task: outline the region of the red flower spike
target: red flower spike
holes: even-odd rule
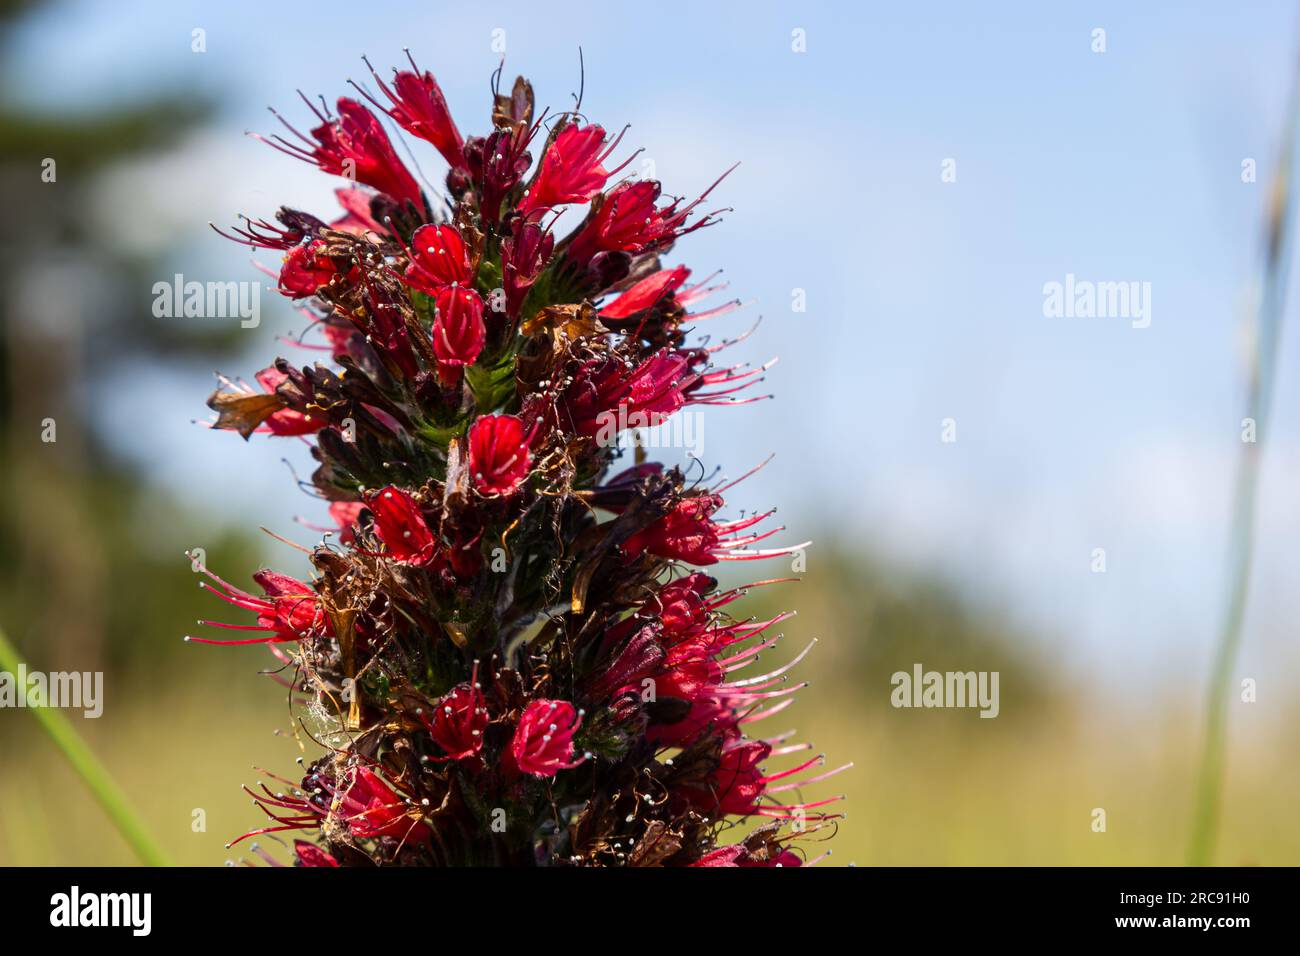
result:
[[[301,779],[248,790],[270,821],[250,834],[318,830],[320,839],[293,841],[295,865],[311,867],[457,865],[783,867],[815,864],[793,849],[801,831],[821,828],[835,799],[793,795],[838,773],[787,733],[763,738],[753,727],[786,709],[805,684],[788,677],[810,649],[758,666],[780,643],[784,614],[761,619],[732,612],[746,588],[722,589],[699,565],[788,554],[792,548],[765,548],[768,513],[719,518],[734,481],[697,481],[639,449],[633,466],[614,474],[620,432],[659,425],[690,406],[751,402],[768,365],[721,365],[716,355],[750,333],[693,339],[695,323],[738,307],[698,304],[725,284],[660,259],[676,240],[714,221],[697,200],[664,198],[659,182],[624,179],[610,161],[621,141],[573,110],[560,116],[539,152],[532,145],[548,123],[527,80],[492,77],[491,133],[463,140],[435,78],[412,63],[359,92],[376,110],[350,99],[315,106],[311,134],[274,137],[274,147],[349,179],[324,219],[282,206],[269,222],[242,219],[228,236],[283,258],[273,275],[316,333],[282,340],[323,353],[310,368],[278,360],[250,385],[224,380],[208,401],[221,428],[302,436],[317,462],[309,482],[331,517],[311,551],[312,583],[262,571],[258,597],[212,577],[211,592],[249,615],[232,644],[268,644],[273,679],[289,690],[291,706],[324,701],[356,677],[354,703],[328,720],[326,746]],[[436,213],[399,157],[386,121],[437,148],[451,166]],[[737,845],[718,846],[739,815],[766,818]],[[511,811],[507,830],[483,827],[483,811],[502,801]],[[567,204],[590,203],[575,229],[554,233]]]
[[[525,432],[523,420],[513,415],[486,415],[477,419],[468,432],[469,466],[474,486],[483,495],[507,496],[513,494],[524,481],[530,466],[529,437]]]
[[[503,757],[509,769],[539,777],[552,777],[561,770],[571,769],[581,764],[586,757],[573,760],[573,735],[581,724],[582,712],[577,710],[567,701],[539,699],[529,703],[519,721],[514,736]]]

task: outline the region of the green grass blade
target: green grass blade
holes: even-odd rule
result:
[[[1212,864],[1218,835],[1226,752],[1228,706],[1249,596],[1257,507],[1257,493],[1262,447],[1267,435],[1294,242],[1295,188],[1297,149],[1300,145],[1300,58],[1297,58],[1284,130],[1285,139],[1271,186],[1264,239],[1265,256],[1258,288],[1248,380],[1247,414],[1256,424],[1256,442],[1244,444],[1235,483],[1228,561],[1229,570],[1226,607],[1206,694],[1206,725],[1188,856],[1189,865],[1204,866]]]
[[[132,810],[125,795],[67,718],[60,711],[46,707],[29,707],[30,711],[50,739],[58,748],[104,810],[117,829],[143,863],[150,866],[168,866],[168,860]],[[23,660],[0,628],[0,669],[15,674]],[[25,688],[19,688],[19,693],[25,693]]]

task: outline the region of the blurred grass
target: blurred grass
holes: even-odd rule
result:
[[[273,736],[276,728],[288,729],[283,691],[252,672],[269,656],[255,652],[242,656],[248,672],[236,680],[203,680],[204,649],[195,649],[193,672],[146,686],[122,689],[106,678],[104,716],[92,721],[68,712],[176,865],[218,865],[232,854],[223,845],[255,825],[260,816],[239,786],[262,778],[250,768],[254,764],[279,772],[291,771],[298,751],[293,739]],[[19,710],[1,710],[0,743],[7,769],[0,781],[0,865],[135,865],[138,861],[59,754],[43,739],[30,715]],[[193,831],[195,809],[205,811],[206,832]]]

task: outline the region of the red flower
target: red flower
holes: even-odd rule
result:
[[[779,819],[807,818],[807,811],[840,801],[841,795],[817,801],[792,804],[783,804],[772,801],[763,802],[763,797],[822,781],[851,767],[852,763],[798,781],[773,787],[769,784],[794,776],[825,761],[820,754],[784,771],[765,775],[760,765],[774,754],[771,743],[764,741],[735,740],[723,745],[718,764],[707,787],[683,787],[681,791],[691,805],[705,812],[726,815],[759,815]],[[783,748],[781,753],[788,753],[805,747]]]
[[[725,746],[708,788],[682,788],[692,805],[702,810],[725,814],[751,815],[759,809],[758,802],[764,791],[765,783],[760,764],[770,756],[772,749],[771,744],[761,741],[748,741]]]
[[[631,560],[648,551],[658,556],[699,565],[710,565],[720,560],[745,560],[789,554],[807,544],[787,548],[754,550],[748,547],[783,529],[777,528],[763,533],[739,534],[770,516],[770,512],[731,522],[715,522],[711,516],[725,503],[719,494],[703,493],[682,498],[663,516],[647,527],[630,536],[623,544],[623,550]]]
[[[502,201],[519,184],[532,162],[528,149],[535,131],[519,124],[507,129],[499,129],[486,137],[472,137],[466,146],[465,153],[469,169],[468,178],[478,192],[480,213],[485,222],[496,224],[500,218]],[[455,192],[454,179],[465,179],[463,175],[453,174],[449,179],[449,187]]]
[[[249,837],[267,833],[318,828],[336,816],[355,837],[362,839],[392,838],[406,844],[424,844],[433,832],[420,818],[419,812],[373,771],[366,766],[348,770],[347,784],[338,787],[318,773],[309,774],[302,791],[273,792],[263,782],[260,793],[245,787],[256,803],[277,825],[250,830],[226,846],[232,846]],[[295,851],[305,866],[338,866],[331,856],[303,841],[295,841]]]
[[[218,587],[203,582],[199,583],[216,596],[237,607],[256,612],[257,625],[239,625],[203,620],[198,624],[231,630],[268,632],[269,636],[227,641],[186,636],[185,640],[201,643],[239,645],[259,643],[278,643],[300,640],[308,636],[333,634],[332,627],[320,604],[318,597],[310,586],[288,576],[264,569],[254,574],[253,578],[263,589],[264,597],[257,597],[232,585],[206,570],[202,570]]]
[[[300,865],[306,867],[338,867],[339,863],[334,857],[314,844],[300,840],[294,840],[294,850]]]
[[[598,125],[579,126],[567,124],[548,146],[537,175],[517,207],[525,215],[563,204],[587,202],[602,189],[609,176],[623,167],[608,172],[602,164],[621,140],[622,134],[602,150],[606,143],[606,131]]]
[[[551,777],[561,770],[574,768],[583,762],[584,757],[573,761],[573,735],[581,724],[582,712],[577,710],[567,701],[539,699],[529,703],[520,719],[513,738],[503,757],[509,769],[539,777]]]
[[[469,682],[459,684],[440,699],[435,707],[432,719],[422,714],[421,719],[435,741],[446,753],[446,757],[431,758],[438,761],[457,761],[476,755],[483,747],[482,735],[488,724],[489,716],[483,694],[477,682],[477,666],[476,662]]]
[[[705,595],[716,586],[717,580],[698,570],[669,583],[660,588],[657,595],[641,607],[641,615],[658,618],[664,633],[684,636],[692,633],[708,621],[710,611],[717,605],[706,600]]]
[[[372,194],[361,188],[354,187],[335,190],[335,195],[346,214],[329,225],[332,229],[359,235],[369,232],[385,235],[388,231],[374,218],[371,208]]]
[[[338,794],[337,813],[345,822],[353,836],[360,838],[372,838],[389,837],[413,844],[425,842],[432,835],[429,827],[419,820],[417,812],[377,775],[367,767],[355,769],[351,785]]]
[[[438,556],[438,541],[428,526],[415,499],[405,491],[389,485],[368,500],[367,506],[374,516],[375,532],[386,547],[388,554],[400,563],[421,566],[430,565]]]
[[[442,288],[436,298],[436,315],[432,330],[433,348],[438,361],[440,375],[447,384],[455,383],[462,367],[473,364],[484,347],[486,336],[486,329],[483,316],[484,304],[478,294],[470,289],[450,285]]]
[[[474,485],[482,494],[507,496],[513,493],[525,479],[530,466],[529,443],[522,419],[513,415],[486,415],[477,419],[468,432],[469,465]]]
[[[362,502],[332,502],[328,508],[328,513],[339,529],[339,539],[341,543],[351,546],[355,544],[356,538],[356,525],[361,513],[367,506]]]
[[[338,276],[346,275],[351,282],[358,272],[354,267],[345,273],[339,269],[334,259],[320,252],[326,245],[318,240],[292,248],[284,259],[279,278],[279,291],[288,297],[299,298],[314,295]]]
[[[790,850],[783,850],[778,854],[759,861],[742,845],[731,845],[713,850],[689,866],[708,868],[757,868],[798,867],[803,865],[803,859]]]
[[[280,408],[268,416],[255,431],[274,434],[281,437],[306,435],[318,432],[329,424],[324,419],[289,408]],[[255,377],[266,393],[274,394],[281,383],[288,379],[288,375],[271,366],[256,373]]]
[[[694,208],[705,199],[725,174],[694,201],[679,209],[681,199],[662,207],[656,206],[661,190],[660,184],[652,179],[621,183],[606,195],[574,238],[568,249],[568,256],[576,262],[586,264],[597,253],[619,251],[641,253],[663,248],[680,237],[715,222],[712,212],[688,227],[687,221]]]
[[[512,235],[502,241],[502,268],[506,310],[509,316],[517,316],[528,292],[552,256],[555,242],[552,234],[537,223],[521,219],[516,222]]]
[[[371,73],[379,87],[393,105],[387,109],[372,98],[368,97],[375,106],[383,110],[406,131],[434,145],[453,168],[465,168],[464,142],[452,118],[441,89],[430,71],[421,72],[408,53],[412,71],[394,71],[393,86],[396,92],[388,87],[372,68]]]
[[[415,231],[411,241],[410,262],[405,273],[406,284],[434,297],[447,286],[454,285],[471,286],[473,281],[473,264],[470,252],[458,231],[451,225],[424,225]]]
[[[382,125],[372,112],[356,100],[344,97],[337,100],[338,118],[332,118],[323,113],[303,97],[321,123],[310,131],[315,144],[283,120],[284,125],[306,145],[292,143],[277,135],[265,141],[283,152],[312,163],[325,172],[346,177],[373,187],[400,202],[413,202],[417,210],[423,210],[423,199],[419,186],[398,157]]]
[[[683,265],[669,270],[660,270],[637,282],[600,309],[601,318],[621,319],[642,311],[664,301],[672,302],[676,291],[690,275],[690,270]]]
[[[700,376],[692,371],[690,357],[685,353],[662,350],[631,369],[615,358],[592,361],[579,370],[564,396],[561,423],[586,436],[600,436],[603,444],[612,444],[617,432],[624,428],[657,425],[686,404],[685,390],[697,382]]]

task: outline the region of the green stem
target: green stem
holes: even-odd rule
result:
[[[1236,478],[1228,557],[1229,567],[1226,608],[1206,695],[1206,726],[1188,858],[1190,866],[1211,865],[1217,841],[1226,754],[1228,707],[1231,694],[1233,672],[1241,641],[1251,578],[1259,471],[1274,387],[1275,372],[1292,257],[1295,191],[1292,187],[1300,130],[1300,58],[1297,59],[1284,131],[1285,137],[1267,208],[1264,241],[1265,253],[1254,319],[1254,344],[1248,378],[1247,414],[1255,423],[1255,441],[1244,443]]]
[[[125,795],[68,720],[60,711],[44,706],[28,706],[45,732],[62,753],[142,862],[151,866],[169,866],[167,859],[132,810]],[[0,628],[0,669],[16,674],[23,660]],[[27,689],[19,687],[18,694],[25,694]]]

